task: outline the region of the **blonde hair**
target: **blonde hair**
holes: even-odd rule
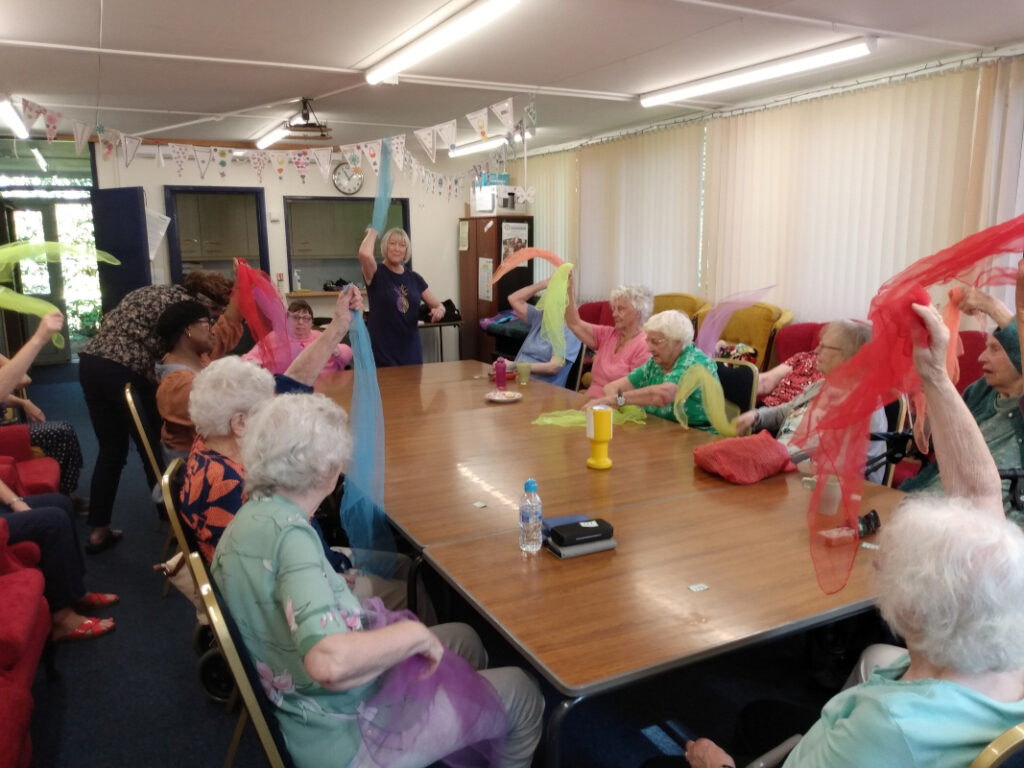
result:
[[[391,238],[396,236],[402,239],[406,247],[406,256],[402,263],[406,263],[410,260],[412,253],[411,238],[405,230],[399,227],[395,227],[385,232],[380,241],[380,248],[381,258],[385,259],[388,245]]]

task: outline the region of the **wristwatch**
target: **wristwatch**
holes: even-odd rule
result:
[[[616,399],[617,407],[620,408],[624,407],[626,404],[626,399],[624,393],[620,390],[617,394]]]

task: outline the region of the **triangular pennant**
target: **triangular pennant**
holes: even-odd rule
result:
[[[221,178],[227,178],[227,170],[233,158],[233,151],[225,148],[213,147],[213,155],[212,160],[216,167]]]
[[[487,138],[488,134],[488,112],[487,107],[479,110],[466,114],[467,119],[475,132],[482,138]]]
[[[490,106],[491,110],[499,120],[507,132],[512,130],[514,119],[513,101],[511,97]]]
[[[45,111],[43,107],[36,103],[25,98],[22,98],[22,110],[25,126],[31,129],[37,120]]]
[[[422,146],[432,162],[436,162],[435,155],[435,136],[434,127],[414,130],[414,134]]]
[[[375,174],[379,176],[380,168],[380,158],[382,139],[377,139],[376,141],[364,142],[358,146],[366,157]]]
[[[414,186],[419,179],[423,171],[423,166],[414,158],[410,158],[411,176],[411,182]]]
[[[183,174],[184,164],[189,155],[191,147],[187,145],[173,143],[169,143],[168,146],[173,160],[176,166],[177,174],[180,178]]]
[[[307,172],[311,157],[308,150],[289,150],[289,157],[300,177],[303,184],[306,183]]]
[[[406,151],[406,138],[405,134],[400,134],[395,136],[390,137],[391,155],[400,171],[404,171],[404,166]]]
[[[537,121],[537,116],[535,103],[531,101],[524,109],[524,114],[530,122],[532,127],[536,129]]]
[[[331,167],[333,148],[331,147],[312,148],[311,151],[313,157],[319,166],[323,178],[325,182],[329,180],[331,172]]]
[[[362,172],[361,152],[358,145],[345,145],[340,148],[341,154],[345,162],[347,162],[354,172],[358,173]]]
[[[280,151],[269,151],[272,166],[279,181],[283,179],[284,174],[287,164],[288,157],[286,152]]]
[[[442,146],[446,147],[450,150],[454,149],[457,133],[457,126],[454,119],[444,123],[433,126],[436,132],[441,141]]]
[[[142,143],[142,138],[138,136],[124,134],[122,139],[125,167],[129,167],[135,158],[138,148]]]
[[[263,172],[270,159],[268,152],[261,150],[250,152],[249,158],[252,166],[256,174],[259,183],[263,183]]]
[[[52,143],[57,133],[59,123],[62,117],[62,113],[49,110],[45,110],[45,117],[44,121],[45,125],[46,135],[48,143]]]
[[[163,145],[157,144],[157,148],[156,157],[159,167],[165,167],[166,162],[163,150]]]
[[[92,131],[92,129],[89,124],[78,120],[73,120],[73,129],[76,154],[80,154],[85,149]]]
[[[98,138],[102,148],[102,159],[109,160],[121,138],[121,133],[115,129],[106,128],[101,125],[97,125],[96,129]]]
[[[204,179],[208,168],[212,159],[212,147],[194,146],[193,151],[200,178]]]

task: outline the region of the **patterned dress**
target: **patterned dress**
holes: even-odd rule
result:
[[[212,562],[214,551],[225,529],[245,502],[244,483],[244,467],[221,453],[209,449],[200,436],[196,441],[188,459],[182,493],[181,516],[195,532],[199,549],[204,559],[208,564]]]

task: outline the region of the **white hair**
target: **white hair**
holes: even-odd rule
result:
[[[384,233],[380,241],[380,245],[381,259],[385,258],[387,249],[389,242],[392,237],[397,237],[403,241],[406,247],[406,256],[402,263],[408,262],[412,255],[412,251],[411,238],[405,230],[399,227],[394,227]]]
[[[645,323],[651,315],[653,308],[653,292],[645,286],[639,285],[622,285],[611,291],[610,298],[612,302],[620,298],[625,299],[639,314],[641,324]]]
[[[246,469],[246,489],[249,494],[306,490],[321,483],[325,478],[340,471],[352,453],[346,411],[322,394],[289,394],[275,397],[257,409],[249,418],[240,445],[242,462]]]
[[[230,420],[238,413],[247,415],[260,405],[274,396],[275,386],[273,375],[253,362],[235,356],[228,356],[211,363],[195,377],[189,399],[189,415],[197,431],[203,438],[231,434]]]
[[[844,360],[852,358],[862,346],[871,340],[872,329],[870,325],[852,320],[845,319],[829,322],[823,327],[819,335],[819,339],[824,336],[826,332],[832,332],[838,335],[838,340]]]
[[[881,554],[877,580],[878,605],[883,617],[897,633],[905,638],[908,647],[924,656],[931,664],[970,674],[1007,671],[1024,665],[1024,532],[1014,523],[982,514],[964,500],[921,495],[903,501],[880,536]]]
[[[683,312],[676,310],[666,310],[651,316],[643,325],[643,330],[649,335],[653,333],[659,333],[668,339],[680,342],[684,349],[692,343],[694,335],[692,321]]]

